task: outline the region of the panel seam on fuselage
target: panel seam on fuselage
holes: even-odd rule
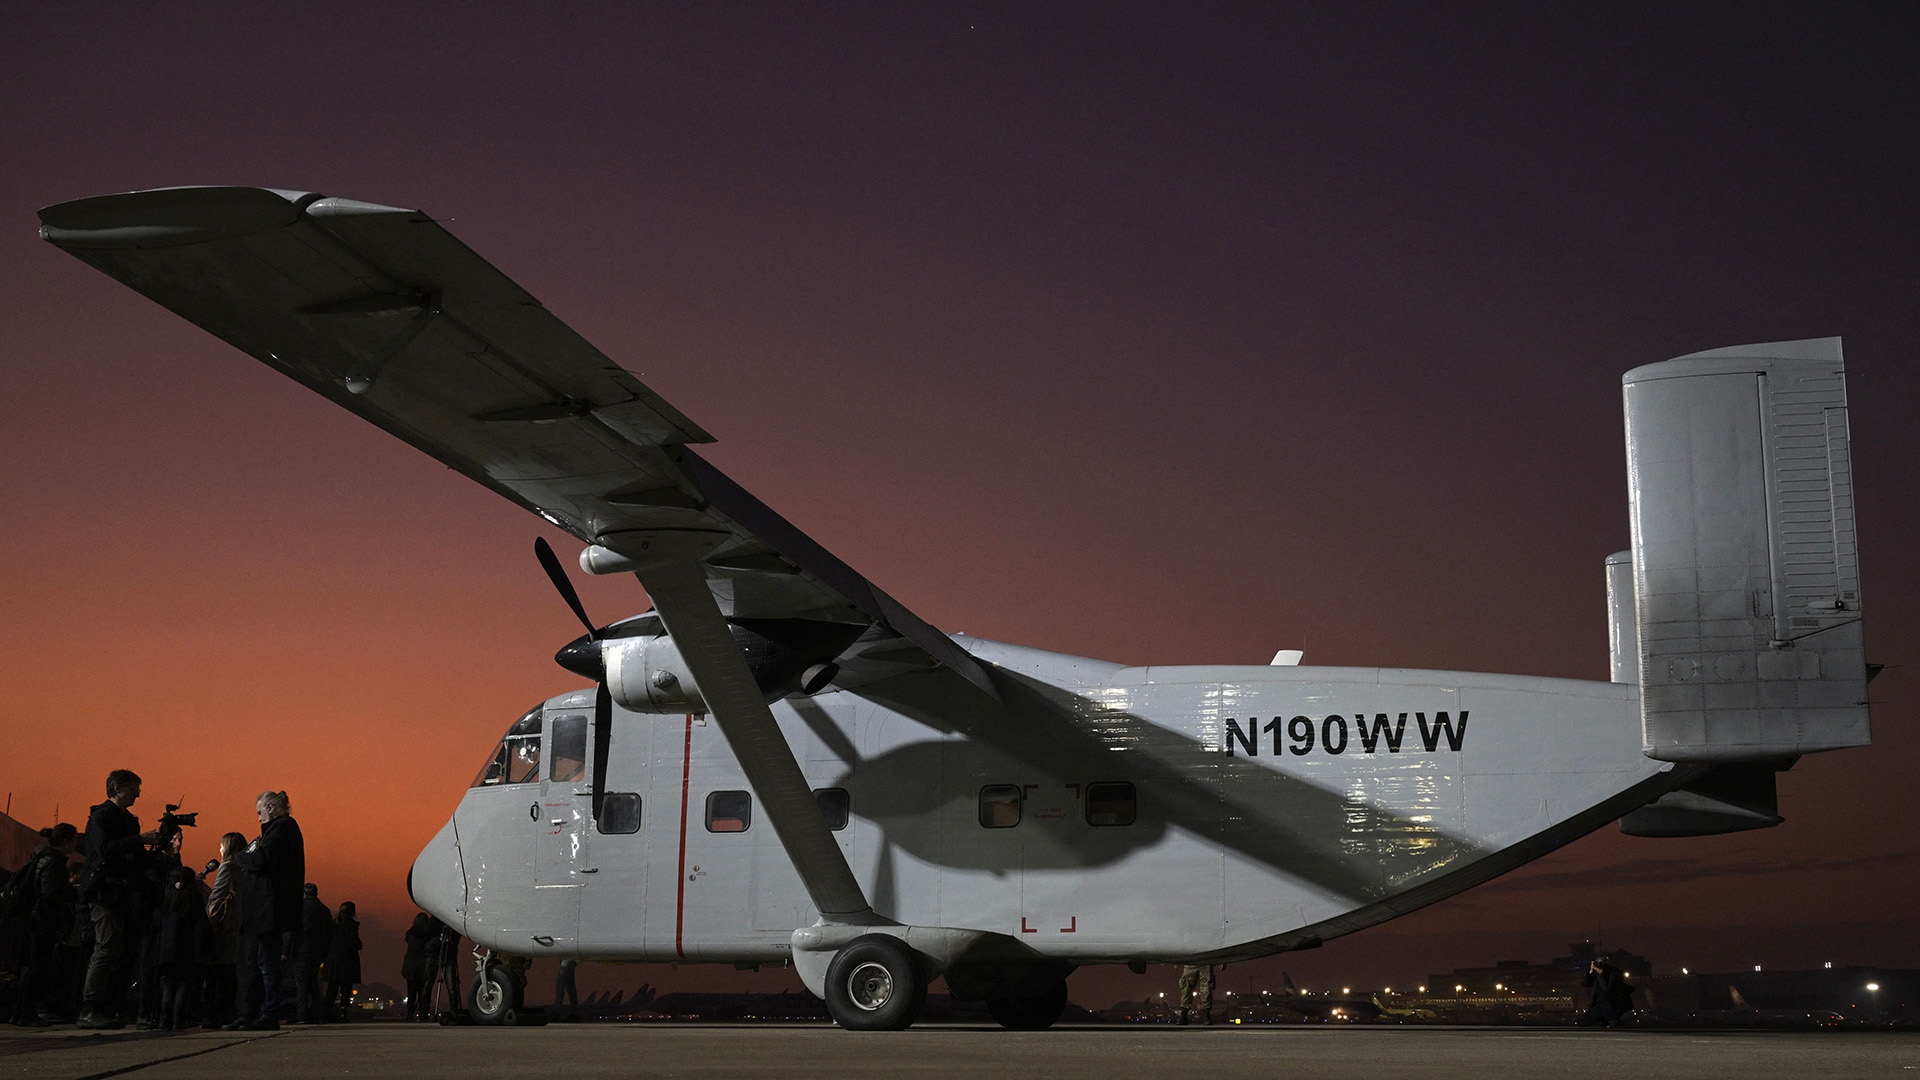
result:
[[[685,718],[685,732],[683,744],[683,765],[681,805],[680,809],[675,941],[676,956],[684,959],[686,955],[683,942],[687,844],[688,826],[687,817],[689,805],[691,745],[693,714],[687,714]]]

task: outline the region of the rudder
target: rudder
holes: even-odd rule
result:
[[[1839,338],[1714,349],[1635,369],[1623,377],[1629,474],[1635,612],[1644,753],[1662,760],[1716,762],[1760,761],[1868,743],[1869,730],[1845,387]]]

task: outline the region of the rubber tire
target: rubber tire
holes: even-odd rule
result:
[[[989,1000],[988,1005],[990,1016],[1004,1028],[1015,1030],[1043,1030],[1055,1024],[1064,1013],[1068,1000],[1067,984],[1062,980],[1040,994],[1029,997]]]
[[[520,997],[517,982],[503,965],[489,964],[474,976],[469,986],[467,997],[468,1013],[476,1024],[487,1026],[498,1026],[508,1023],[511,1015],[518,1006]]]
[[[871,934],[856,939],[836,953],[826,975],[826,1002],[830,1015],[843,1029],[865,1031],[904,1030],[919,1018],[925,1006],[926,984],[912,950],[897,938],[881,934]],[[892,987],[876,1004],[861,1005],[857,998],[871,998],[873,979],[883,974]],[[857,989],[856,983],[867,983],[867,990]]]

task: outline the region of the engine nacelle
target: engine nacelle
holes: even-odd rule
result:
[[[676,643],[669,636],[612,639],[601,646],[608,688],[614,702],[631,711],[667,713],[706,712],[706,706],[693,676],[687,667]]]

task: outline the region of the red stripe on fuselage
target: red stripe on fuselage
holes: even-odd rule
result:
[[[689,800],[691,745],[693,714],[687,714],[685,721],[685,733],[683,751],[683,767],[678,866],[675,943],[677,956],[685,958],[683,939],[687,853],[687,817]]]

